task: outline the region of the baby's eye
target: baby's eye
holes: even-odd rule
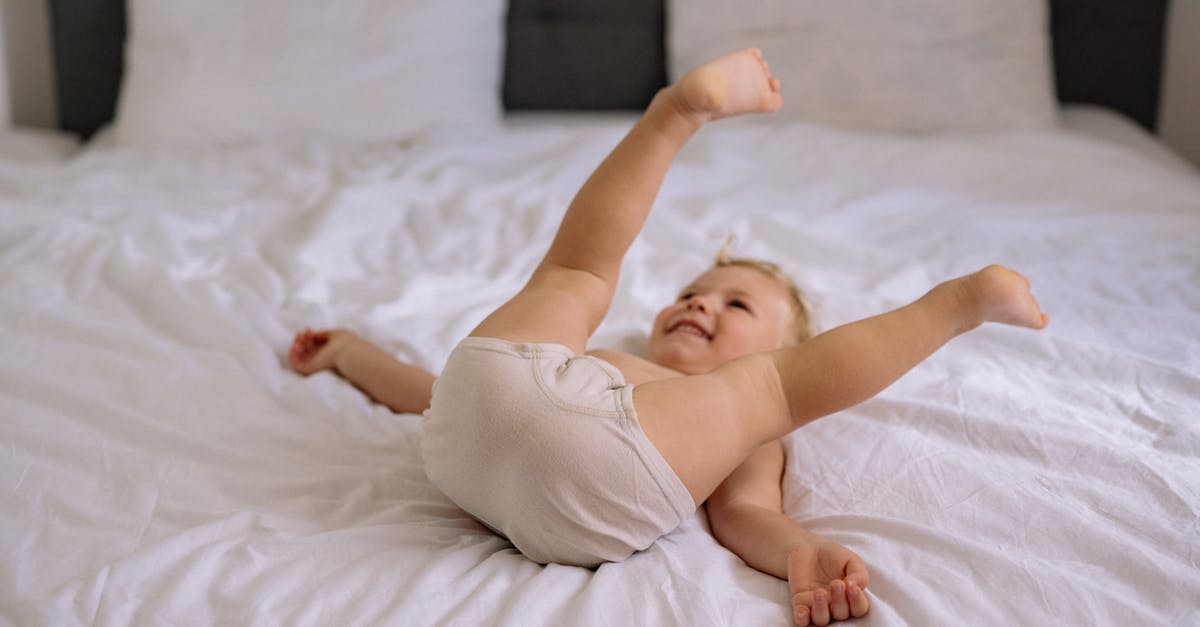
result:
[[[681,301],[686,301],[692,298],[696,294],[693,292],[685,292],[680,294],[678,301],[683,302]]]
[[[739,299],[731,300],[728,306],[732,307],[742,309],[748,312],[750,311],[749,306],[743,301]]]

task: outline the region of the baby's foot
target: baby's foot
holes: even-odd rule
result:
[[[999,265],[990,265],[976,273],[965,277],[965,291],[977,306],[983,322],[996,322],[1035,329],[1041,329],[1047,326],[1048,318],[1031,292],[1031,286],[1029,280],[1021,274]]]
[[[827,625],[830,621],[864,616],[869,610],[869,601],[864,590],[869,582],[869,575],[865,563],[853,552],[841,545],[814,534],[809,534],[810,542],[791,551],[788,558],[788,582],[792,597],[793,618],[798,625]]]
[[[297,334],[289,353],[289,363],[295,371],[306,376],[318,372],[334,368],[336,364],[336,358],[343,348],[358,338],[352,331],[339,329],[316,331],[307,328]]]
[[[691,71],[677,82],[674,87],[679,106],[687,112],[708,120],[746,113],[777,111],[782,105],[779,80],[771,76],[769,68],[760,50],[751,48],[739,51],[715,59]]]

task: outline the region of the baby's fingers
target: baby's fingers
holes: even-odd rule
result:
[[[813,624],[822,626],[828,624],[830,620],[830,605],[829,592],[824,589],[819,589],[813,592],[812,619]]]
[[[856,617],[864,616],[869,611],[869,602],[866,594],[858,585],[855,581],[851,580],[847,582],[847,598],[851,616]]]
[[[814,603],[814,596],[815,590],[800,592],[793,595],[792,602],[794,619],[797,625],[804,626],[809,625],[812,619],[812,607]]]
[[[830,615],[835,620],[846,620],[850,615],[850,607],[847,598],[847,587],[845,582],[841,580],[835,580],[831,583],[830,600]]]
[[[297,332],[289,351],[289,361],[293,367],[300,361],[305,348],[306,331]]]
[[[810,623],[810,608],[804,605],[794,605],[793,610],[794,622],[801,627],[807,627]]]
[[[797,593],[792,599],[794,619],[797,625],[806,626],[810,624],[819,626],[828,625],[832,621],[838,621],[866,615],[869,610],[869,602],[866,594],[854,579],[832,581],[830,590],[819,589]]]
[[[819,589],[796,593],[792,598],[792,616],[796,621],[797,625],[809,625],[810,621],[814,625],[829,625],[829,590]]]

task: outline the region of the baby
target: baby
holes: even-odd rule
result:
[[[715,538],[755,568],[788,581],[795,622],[821,625],[867,613],[869,573],[863,560],[847,548],[810,532],[781,512],[784,448],[778,439],[807,423],[870,398],[957,335],[990,321],[1041,329],[1048,323],[1023,276],[998,265],[937,285],[915,303],[808,338],[808,314],[796,289],[771,264],[725,259],[691,283],[655,320],[644,358],[614,351],[586,351],[587,341],[608,312],[625,253],[642,227],[670,163],[689,138],[709,121],[733,115],[775,111],[782,105],[779,85],[759,51],[752,48],[712,60],[658,93],[637,123],[584,184],[568,208],[551,247],[525,286],[481,323],[451,353],[440,377],[399,361],[348,331],[300,331],[290,351],[291,366],[303,375],[331,368],[397,412],[425,412],[421,449],[429,479],[459,505],[535,561],[589,566],[621,560],[653,543],[705,503]]]

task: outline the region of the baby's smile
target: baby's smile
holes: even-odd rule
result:
[[[692,320],[685,319],[673,323],[666,331],[667,334],[681,333],[698,336],[708,341],[712,339],[711,334],[703,328],[703,326]]]

